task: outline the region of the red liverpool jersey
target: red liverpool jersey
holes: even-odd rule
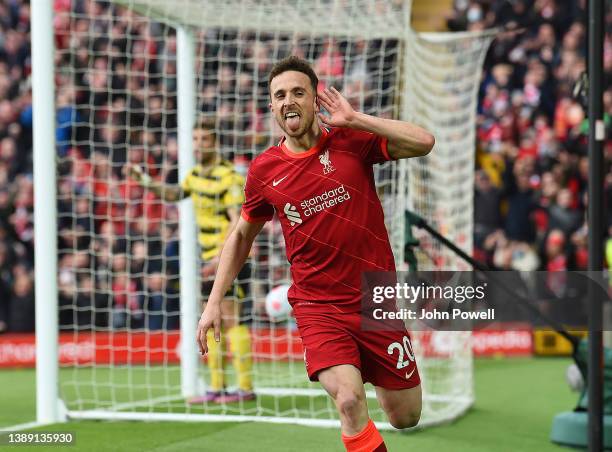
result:
[[[372,165],[389,160],[386,139],[367,132],[344,128],[334,128],[324,131],[317,144],[307,152],[293,153],[281,141],[278,146],[272,146],[255,159],[249,168],[245,189],[246,200],[242,208],[242,217],[249,222],[262,222],[270,220],[276,210],[282,226],[293,283],[288,295],[291,304],[301,301],[332,304],[345,312],[356,312],[360,310],[362,273],[366,271],[395,271],[395,264],[384,221],[383,210],[376,192]]]

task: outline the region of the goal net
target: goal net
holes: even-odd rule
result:
[[[407,162],[405,175],[408,181],[408,208],[423,218],[435,229],[470,255],[472,250],[476,103],[483,61],[494,31],[483,33],[412,33],[407,41],[407,59],[411,64],[406,68],[405,77],[408,82],[406,88],[405,118],[434,132],[437,147],[425,158],[412,159]],[[473,403],[474,398],[471,331],[417,331],[413,333],[414,346],[424,379],[424,410],[434,418],[448,419],[457,416]],[[419,270],[457,270],[468,271],[472,268],[454,253],[423,231],[415,230],[415,237],[420,244],[415,251]]]
[[[179,184],[193,158],[188,138],[195,116],[214,117],[220,153],[244,175],[252,158],[281,136],[268,109],[267,75],[274,62],[293,53],[311,61],[323,85],[339,88],[356,109],[382,117],[409,119],[434,131],[438,143],[426,159],[388,163],[376,167],[376,180],[398,266],[403,268],[405,233],[404,211],[409,205],[467,250],[471,249],[472,195],[476,94],[482,60],[490,39],[484,35],[449,37],[434,42],[409,30],[410,5],[409,1],[347,0],[175,0],[123,0],[119,1],[67,0],[55,2],[57,111],[60,326],[60,394],[69,417],[102,419],[251,420],[337,426],[336,410],[320,386],[307,381],[299,336],[291,319],[275,321],[267,316],[264,301],[271,289],[290,282],[279,223],[271,220],[257,237],[249,262],[251,271],[239,276],[246,293],[241,303],[241,323],[249,328],[252,345],[252,377],[257,399],[235,403],[187,403],[188,398],[202,394],[211,380],[208,369],[197,353],[194,337],[200,302],[200,264],[187,266],[194,255],[196,223],[186,221],[192,202],[167,203],[141,187],[126,175],[127,164],[140,165],[154,180],[173,187]],[[423,426],[449,421],[464,412],[473,401],[469,334],[428,333],[415,335],[423,350],[420,360],[424,390]],[[423,246],[434,268],[459,269],[460,264],[423,237]],[[226,352],[225,378],[230,387],[237,384],[230,350]],[[370,404],[373,419],[390,429],[373,399]],[[368,398],[374,398],[373,388],[368,387]]]

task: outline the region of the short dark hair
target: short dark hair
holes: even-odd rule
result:
[[[318,84],[318,77],[308,62],[296,56],[289,56],[277,62],[272,68],[269,75],[268,84],[269,91],[271,86],[271,81],[277,76],[288,71],[295,71],[303,73],[309,77],[313,90],[316,95]],[[271,91],[269,95],[272,95]]]

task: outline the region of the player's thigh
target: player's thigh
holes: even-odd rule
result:
[[[238,324],[238,319],[239,314],[238,309],[238,304],[233,297],[227,297],[222,300],[220,307],[221,307],[222,324],[225,329],[230,328]]]
[[[388,389],[381,387],[375,386],[377,398],[381,407],[385,412],[391,424],[397,428],[408,428],[417,425],[420,418],[422,407],[422,395],[421,384],[414,387],[406,389]]]
[[[414,388],[420,384],[420,378],[414,353],[408,332],[404,329],[402,330],[360,331],[357,336],[361,357],[361,370],[365,381],[370,382],[375,386],[392,390],[400,390]]]

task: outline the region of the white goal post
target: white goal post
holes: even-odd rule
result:
[[[53,14],[51,2],[32,2],[32,69],[33,135],[33,149],[34,191],[35,205],[34,209],[35,247],[36,350],[36,393],[37,423],[51,423],[64,420],[60,413],[59,388],[58,332],[57,257],[57,243],[56,239],[57,217],[55,206],[56,177],[54,124],[55,120],[54,77]]]
[[[277,221],[268,224],[257,239],[250,275],[243,282],[250,288],[245,319],[253,341],[253,378],[257,400],[233,405],[188,404],[185,399],[202,394],[208,378],[194,341],[200,301],[195,221],[190,199],[173,206],[153,198],[146,190],[135,196],[122,169],[128,162],[142,163],[154,176],[168,183],[180,181],[193,168],[192,127],[198,115],[214,115],[221,153],[244,170],[250,159],[277,140],[278,132],[267,110],[267,73],[273,62],[296,51],[313,63],[323,84],[341,87],[354,107],[375,115],[410,120],[434,132],[437,144],[429,157],[377,166],[376,179],[398,268],[404,268],[405,208],[411,207],[467,251],[471,250],[475,114],[482,61],[494,33],[417,34],[410,29],[410,0],[175,0],[121,0],[113,1],[71,0],[69,8],[52,12],[50,1],[32,1],[32,59],[33,65],[37,344],[37,420],[43,424],[69,419],[129,419],[203,421],[261,421],[322,426],[339,426],[334,408],[320,387],[307,381],[294,324],[272,322],[261,313],[261,302],[271,287],[288,282],[287,264]],[[423,427],[449,421],[463,414],[474,402],[470,333],[414,334],[424,391]],[[424,237],[423,268],[461,269],[460,263]],[[70,115],[69,131],[55,143],[56,109]],[[372,416],[382,428],[391,428],[378,408]],[[77,351],[68,357],[59,353],[60,342]],[[160,304],[154,308],[151,300],[159,295]]]

